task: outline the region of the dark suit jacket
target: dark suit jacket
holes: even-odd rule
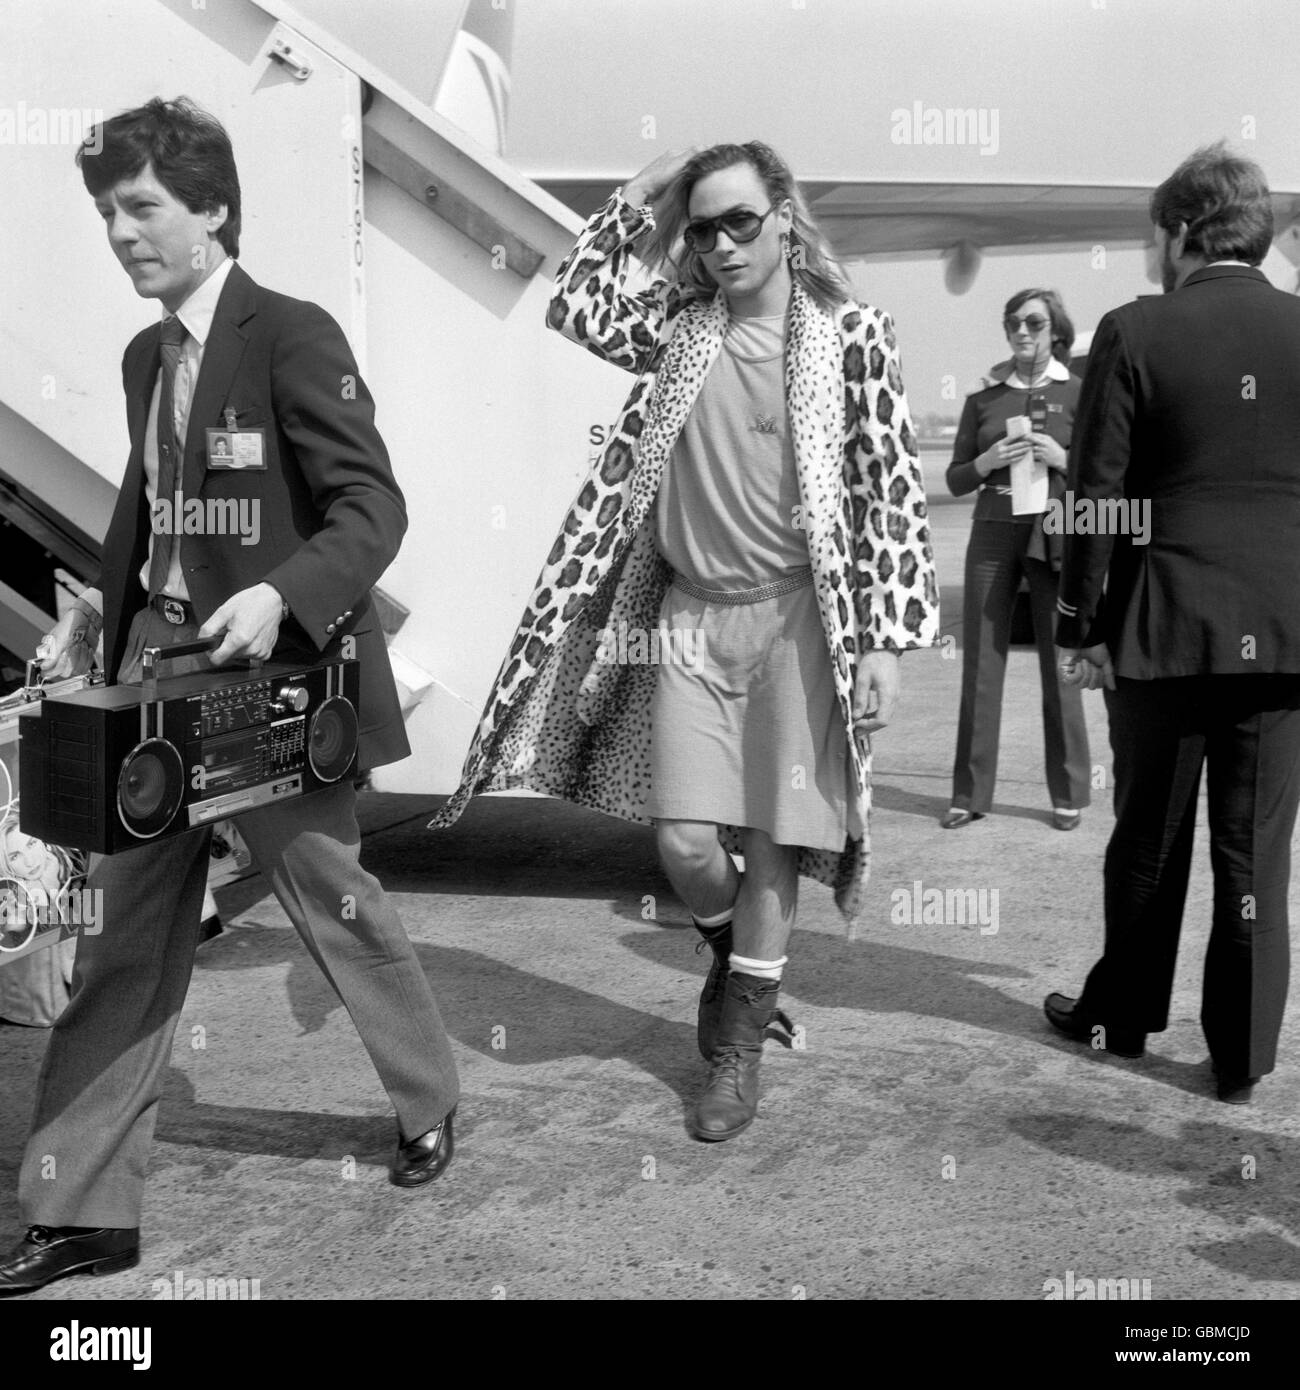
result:
[[[1142,679],[1203,674],[1300,673],[1300,298],[1275,290],[1256,268],[1220,264],[1197,270],[1173,293],[1142,298],[1107,314],[1096,329],[1076,418],[1067,485],[1077,499],[1149,500],[1149,544],[1130,534],[1066,534],[1060,587],[1058,645],[1075,648],[1106,642],[1120,676]]]
[[[311,660],[339,653],[344,636],[352,635],[361,672],[359,764],[373,768],[410,754],[385,643],[369,591],[397,553],[407,523],[404,502],[374,420],[374,407],[340,327],[321,307],[260,288],[236,263],[222,288],[191,402],[184,460],[184,497],[259,501],[260,539],[246,546],[239,534],[181,536],[181,560],[190,598],[201,622],[234,593],[266,580],[288,600],[292,612],[281,628],[274,659]],[[138,576],[147,553],[149,525],[143,454],[150,403],[160,365],[158,324],[136,335],[122,360],[132,452],[104,545],[100,586],[104,595],[105,658],[109,679],[116,678],[132,618],[147,600]],[[267,469],[210,471],[206,465],[206,428],[222,428],[226,409],[235,410],[238,429],[264,426]]]

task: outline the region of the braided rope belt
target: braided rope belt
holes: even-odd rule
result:
[[[673,586],[684,593],[708,603],[730,606],[753,604],[794,592],[811,584],[813,579],[811,566],[805,566],[780,579],[755,588],[742,590],[712,590],[699,585],[679,574],[674,573]]]

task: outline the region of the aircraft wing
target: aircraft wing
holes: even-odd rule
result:
[[[1151,187],[1026,183],[884,182],[856,181],[805,181],[801,185],[817,219],[830,238],[839,258],[848,260],[874,256],[938,255],[963,244],[980,250],[1005,247],[1044,248],[1074,244],[1102,243],[1111,249],[1142,246],[1151,242],[1151,224],[1147,212]],[[621,180],[616,176],[603,181],[541,176],[537,182],[583,217],[589,216]],[[1300,193],[1273,193],[1277,234],[1300,218]]]

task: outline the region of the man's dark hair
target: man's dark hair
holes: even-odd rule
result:
[[[168,102],[158,97],[137,108],[113,116],[88,134],[75,157],[90,195],[97,197],[124,179],[134,178],[150,165],[159,183],[191,212],[209,212],[224,204],[229,215],[216,236],[229,257],[238,258],[241,215],[240,186],[230,139],[221,122],[184,96]]]
[[[1230,152],[1223,140],[1195,151],[1150,195],[1150,219],[1172,235],[1183,222],[1188,228],[1186,251],[1209,260],[1233,259],[1257,266],[1266,255],[1273,238],[1273,213],[1269,189],[1262,170],[1257,163]]]

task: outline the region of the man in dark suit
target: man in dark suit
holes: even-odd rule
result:
[[[406,524],[404,502],[374,422],[374,407],[340,328],[320,307],[261,289],[237,264],[241,197],[231,144],[219,122],[190,103],[155,101],[105,122],[77,154],[84,181],[105,221],[111,247],[143,297],[159,299],[169,316],[131,341],[122,364],[132,452],[104,545],[101,578],[42,644],[42,667],[50,675],[85,670],[103,621],[106,669],[124,683],[138,680],[145,646],[220,638],[210,655],[180,659],[167,674],[250,658],[301,661],[355,654],[361,669],[359,761],[365,768],[392,762],[410,753],[385,645],[368,592],[397,552]],[[0,1266],[0,1293],[25,1292],[71,1272],[105,1272],[137,1264],[145,1171],[176,1022],[187,991],[200,924],[211,831],[205,828],[91,861],[90,887],[103,890],[101,931],[80,939],[70,1004],[51,1035],[18,1185],[28,1235]],[[354,787],[344,783],[241,816],[240,831],[303,942],[345,1004],[397,1111],[399,1138],[391,1181],[413,1187],[439,1176],[451,1158],[459,1078],[434,997],[398,918],[378,882],[360,867]],[[250,519],[240,532],[178,523],[193,499],[201,516]],[[219,429],[231,452],[209,448]]]
[[[1258,268],[1272,240],[1272,205],[1261,169],[1217,145],[1192,154],[1151,196],[1164,291],[1106,314],[1095,332],[1069,462],[1067,523],[1057,637],[1062,680],[1106,691],[1114,766],[1116,822],[1104,869],[1105,945],[1078,1001],[1053,993],[1044,1004],[1049,1022],[1069,1036],[1126,1057],[1142,1055],[1146,1034],[1166,1028],[1203,766],[1207,769],[1207,802],[1215,888],[1200,1015],[1221,1100],[1244,1104],[1261,1076],[1273,1070],[1287,991],[1289,956],[1287,899],[1292,836],[1300,790],[1300,301],[1273,288]]]

